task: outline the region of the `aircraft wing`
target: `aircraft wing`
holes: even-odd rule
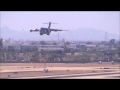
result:
[[[52,31],[56,31],[54,32],[61,31],[67,31],[69,30],[65,30],[57,29],[49,29]]]
[[[30,30],[30,32],[39,32],[41,30],[38,29],[34,29],[36,30]]]

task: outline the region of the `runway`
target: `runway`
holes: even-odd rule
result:
[[[118,71],[114,72],[109,72],[95,73],[90,73],[86,74],[74,75],[76,76],[72,75],[74,76],[68,76],[64,77],[52,78],[55,79],[120,79],[120,72]]]
[[[30,77],[26,77],[12,78],[10,79],[120,79],[120,71],[116,71],[112,72],[108,72],[94,73],[90,73],[80,74],[76,74],[62,75],[56,75],[48,76],[44,76]]]
[[[102,75],[90,76],[81,76],[71,77],[59,78],[57,79],[120,79],[120,75],[118,74],[113,74],[109,75]]]
[[[44,66],[42,63],[23,63],[25,64],[21,63],[20,64],[16,63],[13,64],[9,63],[3,63],[2,65],[1,63],[0,76],[1,76],[0,78],[13,79],[70,79],[93,78],[93,79],[96,78],[120,78],[117,76],[120,76],[119,73],[120,73],[120,69],[119,64],[115,64],[113,65],[108,63],[98,64],[94,63],[80,64],[74,64],[58,63],[60,64],[56,63],[47,63],[47,69],[50,71],[47,73],[43,72]]]

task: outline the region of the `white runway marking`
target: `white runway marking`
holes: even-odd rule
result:
[[[120,79],[120,78],[116,78],[113,76],[119,76],[119,74],[113,74],[111,75],[102,75],[90,76],[77,77],[72,77],[60,78],[58,79]]]
[[[41,78],[46,79],[50,79],[48,78],[53,79],[58,79],[56,78],[61,79],[73,79],[77,78],[75,79],[86,78],[95,78],[93,77],[98,78],[100,78],[100,77],[103,78],[105,78],[100,76],[105,76],[118,75],[119,76],[120,75],[120,71],[115,71],[113,72],[108,72],[94,73],[90,73],[80,74],[76,74],[62,75],[58,75],[48,76],[44,76],[30,77],[26,77],[12,78],[15,79],[33,79],[37,78],[41,79],[39,78],[43,79]],[[98,77],[97,77],[97,76],[98,76]]]

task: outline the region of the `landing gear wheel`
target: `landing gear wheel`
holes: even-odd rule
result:
[[[40,35],[43,35],[41,32]]]
[[[50,35],[50,33],[47,33],[47,35]]]

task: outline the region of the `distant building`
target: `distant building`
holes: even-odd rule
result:
[[[57,50],[63,51],[64,49],[64,47],[60,45],[39,45],[38,50],[39,51],[43,51],[41,50],[48,51],[59,51]]]
[[[98,45],[100,46],[96,47],[96,50],[99,51],[106,51],[110,50],[110,47],[108,46],[102,45]]]
[[[21,48],[23,50],[28,50],[33,51],[33,50],[41,52],[39,51],[59,51],[57,50],[63,51],[64,49],[64,47],[59,45],[22,45]]]
[[[85,45],[89,48],[96,48],[96,45],[92,44]]]

